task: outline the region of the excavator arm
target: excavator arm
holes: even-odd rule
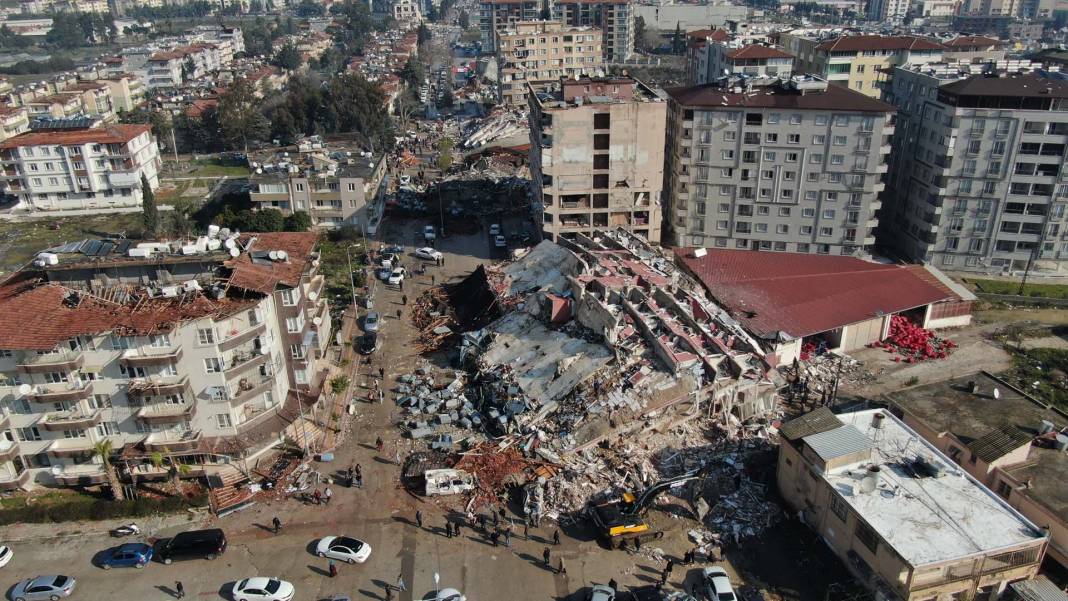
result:
[[[646,489],[639,495],[632,506],[632,512],[638,514],[644,513],[649,508],[659,495],[674,487],[689,481],[704,478],[707,474],[707,469],[703,468],[673,478],[660,481]]]

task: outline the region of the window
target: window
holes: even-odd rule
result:
[[[205,345],[210,345],[215,343],[215,334],[214,329],[210,328],[197,329],[198,344]]]
[[[831,165],[842,165],[844,162],[844,155],[835,154],[831,156]]]
[[[791,213],[791,209],[788,207],[780,207],[778,211],[778,215],[781,217],[789,217]]]
[[[829,237],[833,236],[833,227],[819,227],[819,236],[824,237]]]
[[[800,233],[803,235],[811,235],[813,231],[813,226],[808,225],[804,225],[800,227]]]
[[[802,122],[802,114],[792,114],[790,117],[790,125],[800,125]]]
[[[810,164],[821,164],[824,159],[824,155],[820,153],[814,153],[810,155],[810,161],[809,159]],[[813,173],[809,175],[814,175]],[[814,174],[817,175],[819,174]]]
[[[120,363],[120,372],[124,377],[131,378],[146,378],[147,373],[144,367],[134,366],[128,366]]]
[[[719,230],[725,230],[729,229],[729,226],[728,221],[724,220],[718,220],[720,221],[716,221],[716,229]]]
[[[232,428],[232,422],[230,414],[226,413],[222,413],[220,414],[216,414],[216,423],[218,428],[223,429]]]
[[[847,142],[847,136],[833,136],[832,145],[837,146],[845,146]]]
[[[166,348],[172,346],[168,335],[166,334],[162,334],[158,335],[150,335],[150,346],[153,348]]]
[[[788,144],[800,144],[800,134],[788,134],[787,140]]]
[[[774,143],[778,143],[778,133],[765,133],[765,143],[773,144]]]
[[[815,209],[813,208],[806,208],[802,209],[802,217],[807,218],[811,218],[815,217]]]
[[[784,224],[778,224],[776,227],[776,233],[779,234],[788,234],[789,232],[789,226]]]
[[[822,214],[822,218],[826,220],[831,220],[835,219],[836,214],[835,210],[831,209],[825,209]]]
[[[118,422],[112,421],[108,421],[100,423],[96,427],[97,436],[111,436],[120,434]]]
[[[219,358],[215,357],[209,357],[204,359],[205,369],[206,373],[222,373],[222,364]]]
[[[287,333],[295,333],[299,332],[303,329],[304,323],[303,316],[298,315],[297,317],[291,317],[286,319]]]
[[[829,119],[827,115],[817,115],[815,118],[815,124],[818,126],[825,126],[829,123]]]
[[[110,395],[106,394],[94,394],[92,398],[89,401],[90,408],[95,409],[103,409],[112,407],[112,400]]]
[[[845,502],[837,496],[832,496],[830,507],[832,511],[843,523],[847,523],[848,512],[848,508]]]
[[[34,441],[41,441],[41,436],[37,426],[30,426],[28,427],[18,428],[16,432],[18,439],[23,442]]]
[[[826,141],[826,135],[814,135],[812,138],[812,145],[824,145]]]
[[[294,289],[288,289],[281,292],[283,306],[292,306],[296,305],[299,298],[298,292]]]
[[[110,345],[112,350],[124,350],[132,348],[134,345],[131,337],[127,337],[113,335],[109,336]]]
[[[734,150],[729,149],[725,149],[721,151],[721,160],[733,160],[735,156]]]
[[[876,553],[878,546],[878,534],[864,523],[858,521],[855,528],[855,535],[858,540],[874,554]]]
[[[772,151],[765,151],[764,154],[764,160],[767,161],[775,161],[776,159],[776,153]]]

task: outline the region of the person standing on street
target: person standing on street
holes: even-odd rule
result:
[[[384,379],[384,369],[383,367],[379,367],[378,370],[379,375],[379,379]]]
[[[560,533],[558,529],[554,531],[553,538],[553,545],[557,547],[560,543]]]
[[[329,486],[325,488],[324,494],[325,506],[329,506],[331,500],[333,495],[332,490]]]
[[[529,540],[529,518],[525,518],[524,521],[524,540]]]
[[[322,496],[320,491],[317,487],[314,491],[313,496],[316,505],[321,505],[322,501]]]
[[[183,599],[185,596],[185,592],[183,584],[181,581],[175,581],[175,599]]]
[[[336,577],[338,572],[336,564],[333,560],[329,560],[328,567],[329,576],[332,578]]]
[[[557,573],[561,575],[565,575],[565,577],[567,573],[563,558],[561,557],[558,561],[558,566]]]
[[[551,557],[551,553],[549,548],[545,547],[543,551],[543,559],[546,567],[548,567],[552,564],[550,563]]]
[[[453,525],[453,533],[455,537],[460,537],[460,523],[458,522]]]
[[[274,534],[280,533],[279,532],[281,528],[281,523],[280,519],[276,516],[277,517],[274,517],[272,521],[274,532]]]
[[[398,320],[400,320],[402,317],[402,309],[397,309],[396,314]]]
[[[399,592],[403,592],[407,591],[405,582],[402,574],[399,574],[397,579],[396,588]]]
[[[407,305],[408,299],[409,298],[405,295],[402,295],[402,303],[403,305]]]
[[[423,517],[421,511],[417,510],[415,516],[417,527],[422,528],[423,526]]]
[[[384,441],[381,437],[377,437],[376,439],[375,446],[377,452],[381,453],[383,449],[384,445]]]

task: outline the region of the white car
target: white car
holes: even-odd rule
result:
[[[494,238],[494,245],[499,248],[503,248],[507,246],[507,241],[503,235],[496,235]]]
[[[347,562],[351,564],[365,562],[371,554],[371,548],[369,544],[351,537],[341,536],[327,536],[320,539],[316,547],[316,552],[318,556]]]
[[[496,236],[501,234],[501,228],[499,224],[491,224],[489,230],[489,234],[492,236]]]
[[[442,258],[443,254],[435,249],[430,247],[423,247],[415,250],[414,253],[417,258],[436,261]]]
[[[711,601],[736,601],[736,597],[728,576],[724,568],[717,566],[702,569],[702,581],[696,586],[703,587],[704,596]]]
[[[295,590],[291,583],[276,578],[260,577],[254,577],[239,581],[234,586],[232,592],[233,601],[292,601]]]
[[[7,546],[0,545],[0,567],[6,566],[10,561],[13,555],[13,551]]]
[[[604,585],[594,585],[589,592],[587,599],[590,601],[614,601],[616,591],[611,587]]]
[[[404,268],[397,268],[392,271],[388,278],[388,285],[400,285],[404,280],[405,276],[405,272]]]

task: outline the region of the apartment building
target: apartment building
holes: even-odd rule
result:
[[[125,73],[117,75],[112,75],[100,81],[109,87],[116,112],[122,113],[135,110],[145,102],[146,94],[146,87],[139,77]]]
[[[866,12],[867,16],[870,21],[876,21],[881,23],[900,24],[908,14],[911,4],[910,0],[868,0],[866,8]]]
[[[1025,270],[1030,266],[1040,270],[1061,268],[1068,258],[1068,185],[1064,180],[1065,151],[1068,146],[1068,84],[1054,72],[1041,71],[1038,64],[1014,63],[1010,73],[995,66],[947,65],[895,70],[893,85],[887,99],[898,107],[898,129],[893,142],[895,159],[889,178],[892,193],[887,197],[885,241],[910,258],[954,270],[995,273]]]
[[[422,20],[419,4],[416,0],[394,0],[392,6],[393,17],[398,23],[408,26],[417,26]]]
[[[150,56],[145,64],[147,79],[146,83],[150,89],[165,88],[178,88],[184,80],[183,76],[184,54],[177,51],[155,52]]]
[[[940,43],[925,38],[906,36],[851,35],[828,39],[803,33],[782,33],[778,39],[785,51],[796,57],[795,72],[813,75],[845,86],[874,98],[881,98],[881,85],[893,68],[902,65],[920,65],[942,61],[944,48]]]
[[[1004,43],[997,39],[983,36],[959,36],[942,42],[945,47],[944,58],[946,63],[954,63],[958,62],[975,63],[995,62],[1005,60],[1007,54]]]
[[[732,34],[725,28],[712,28],[688,32],[686,36],[687,48],[686,52],[687,80],[688,85],[697,85],[708,83],[710,74],[709,59],[710,45],[716,43],[725,43],[732,39]]]
[[[912,601],[939,599],[997,599],[1011,583],[1036,576],[1048,545],[1048,534],[1009,505],[892,414],[880,409],[837,414],[823,408],[782,424],[777,471],[778,491],[786,502],[876,598]]]
[[[480,5],[479,24],[481,36],[482,51],[492,53],[497,51],[495,46],[498,32],[513,27],[516,22],[537,20],[541,18],[541,3],[537,0],[481,0]]]
[[[1051,535],[1046,557],[1057,562],[1062,570],[1068,569],[1068,515],[1061,509],[1068,506],[1068,489],[1063,484],[1068,473],[1068,456],[1063,448],[1068,440],[1068,414],[992,375],[982,372],[937,383],[907,388],[886,394],[886,401],[905,423],[954,461],[956,465],[989,488],[1034,523],[1042,525]]]
[[[789,79],[793,72],[793,56],[775,47],[755,44],[747,45],[710,43],[705,46],[707,54],[707,71],[698,75],[696,85],[713,82],[718,78],[730,76],[765,77],[774,77]]]
[[[29,129],[29,110],[25,107],[18,107],[0,106],[0,142],[25,132]]]
[[[286,149],[272,149],[249,156],[250,166],[254,172],[250,178],[251,200],[256,208],[275,208],[287,215],[297,211],[308,212],[314,225],[321,227],[337,227],[348,224],[371,231],[377,226],[384,212],[386,161],[382,155],[372,156],[349,145],[325,144],[317,139],[309,139],[297,146]]]
[[[79,94],[86,114],[91,117],[109,122],[116,118],[116,108],[110,86],[100,81],[81,81],[65,88],[64,93]]]
[[[104,125],[84,126],[82,119],[73,123],[60,121],[45,122],[37,128],[0,142],[0,164],[3,170],[3,191],[16,197],[23,206],[42,211],[84,210],[97,208],[140,207],[142,202],[141,176],[145,176],[154,191],[159,185],[158,172],[161,162],[158,148],[149,125]]]
[[[874,235],[893,128],[893,107],[854,91],[813,77],[795,76],[785,81],[774,79],[737,81],[665,90],[669,97],[665,193],[671,245],[850,255],[874,245]]]
[[[571,27],[555,21],[535,21],[531,22],[519,22],[497,34],[498,79],[501,104],[516,106],[526,105],[527,99],[527,83],[541,83],[555,81],[563,77],[603,74],[604,63],[601,44],[603,34],[601,30],[588,27]]]
[[[314,249],[317,238],[314,232],[233,234],[213,228],[212,234],[189,241],[134,243],[128,240],[80,240],[41,252],[33,264],[0,283],[0,371],[3,414],[0,418],[0,489],[99,484],[107,481],[104,466],[91,452],[95,443],[108,439],[126,464],[148,464],[147,456],[156,451],[192,467],[192,476],[203,476],[205,464],[225,462],[274,444],[297,413],[298,393],[312,400],[318,395],[331,323]],[[140,465],[137,476],[148,476],[150,465]]]
[[[77,93],[69,93],[65,92],[46,96],[40,96],[28,101],[23,104],[30,112],[31,119],[44,118],[64,119],[78,116],[86,113],[86,107],[82,95]]]
[[[553,240],[578,234],[591,235],[594,230],[621,227],[658,245],[660,240],[661,220],[660,197],[663,189],[664,139],[667,105],[659,95],[641,81],[628,78],[562,79],[554,84],[529,86],[529,114],[531,138],[530,163],[533,188],[542,192],[542,226],[545,236]]]
[[[602,49],[606,62],[625,62],[633,53],[635,44],[634,33],[634,14],[629,0],[556,0],[551,9],[553,19],[574,27],[597,27],[603,31]]]

